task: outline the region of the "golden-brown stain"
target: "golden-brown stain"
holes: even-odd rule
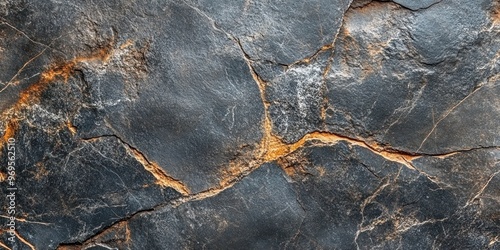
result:
[[[9,138],[13,138],[19,125],[17,120],[11,120],[8,122],[3,135],[0,142],[0,150],[4,148],[2,147],[8,142]]]
[[[192,199],[203,199],[217,194],[231,186],[244,175],[257,168],[264,163],[276,161],[288,175],[294,175],[299,172],[304,173],[304,169],[289,166],[288,162],[283,158],[295,152],[299,149],[304,147],[307,142],[316,141],[322,144],[329,145],[334,145],[341,141],[367,149],[389,161],[398,163],[414,170],[411,161],[420,157],[409,154],[388,150],[374,142],[367,142],[363,140],[339,135],[329,132],[315,131],[304,135],[301,139],[294,143],[286,143],[272,132],[272,122],[268,111],[270,104],[266,99],[266,87],[268,83],[258,76],[256,72],[252,66],[252,62],[244,52],[245,60],[249,68],[251,74],[259,90],[264,109],[264,114],[262,126],[263,136],[254,153],[250,161],[248,156],[230,162],[229,166],[220,173],[221,179],[219,186],[205,191],[193,196]],[[350,35],[346,29],[342,29],[341,32],[344,37]],[[328,45],[323,47],[320,51],[332,49],[332,45]],[[324,109],[322,116],[326,119],[326,109]],[[301,61],[303,63],[309,63],[307,58]],[[323,77],[327,74],[329,69],[326,68]]]
[[[81,250],[82,248],[82,246],[71,245],[68,245],[64,246],[60,246],[56,249],[59,250]]]
[[[68,120],[66,123],[66,125],[71,134],[74,135],[77,133],[77,127],[73,125],[71,121]]]
[[[276,161],[276,162],[288,176],[303,175],[307,174],[308,172],[305,167],[308,163],[306,158],[305,158],[301,155],[290,155],[281,158]]]
[[[0,182],[4,182],[7,178],[7,174],[3,172],[0,172]]]
[[[124,49],[128,47],[133,45],[134,43],[132,40],[128,39],[129,40],[125,40],[127,41],[121,45],[120,46],[119,48],[123,50]]]
[[[34,179],[39,181],[40,180],[47,176],[49,173],[49,171],[48,171],[43,163],[44,162],[38,162],[34,165],[36,166],[36,170],[34,175]]]
[[[322,177],[326,174],[326,170],[325,167],[321,166],[317,166],[319,167],[316,167],[317,172],[318,171],[320,177]]]
[[[495,26],[500,24],[500,1],[493,1],[493,3],[491,15],[492,22]]]
[[[295,62],[289,65],[289,67],[293,65],[300,64],[309,64],[322,52],[329,50],[333,48],[333,45],[331,44],[326,44],[328,45],[324,45],[317,51],[312,55],[310,56]]]
[[[120,221],[108,228],[100,232],[96,235],[87,240],[81,244],[61,245],[56,250],[73,250],[88,249],[97,246],[101,243],[107,243],[112,242],[114,246],[120,249],[128,249],[131,242],[131,234],[129,226],[127,221]],[[112,238],[112,240],[109,239]]]
[[[14,231],[15,234],[18,239],[32,250],[36,250],[36,249],[33,244],[32,244],[25,239],[16,231]]]
[[[156,184],[157,184],[163,187],[170,187],[185,196],[190,194],[189,188],[185,184],[178,180],[170,176],[159,166],[154,162],[150,162],[141,152],[136,149],[129,147],[128,149],[132,154],[138,162],[142,164],[146,170],[152,174],[156,180]]]
[[[437,158],[442,160],[443,159],[447,159],[445,158],[451,157],[459,153],[457,152],[451,152],[453,153],[443,154],[444,155],[434,156]]]
[[[123,222],[121,222],[125,224],[125,241],[126,243],[130,243],[131,239],[132,239],[131,232],[131,231],[127,222],[125,221]]]
[[[327,132],[313,132],[307,134],[298,141],[294,143],[290,144],[283,143],[280,139],[274,136],[270,135],[272,138],[268,144],[268,147],[264,150],[265,152],[263,159],[264,162],[273,161],[277,160],[294,152],[304,146],[306,142],[315,141],[328,145],[334,145],[342,141],[352,145],[358,146],[369,150],[373,153],[378,155],[389,161],[398,163],[412,169],[414,169],[410,162],[420,157],[404,153],[396,152],[392,152],[383,148],[375,143],[369,143],[362,140],[355,139]]]
[[[104,48],[102,48],[87,56],[80,56],[68,61],[56,64],[48,68],[46,71],[42,72],[39,80],[22,91],[19,95],[18,101],[0,117],[5,120],[8,120],[6,127],[0,142],[0,150],[3,149],[9,138],[13,138],[19,126],[19,124],[15,115],[21,111],[23,107],[29,106],[37,102],[42,93],[47,89],[50,84],[58,80],[63,80],[65,83],[73,75],[78,64],[83,62],[96,61],[106,62],[109,60],[112,51],[111,46]]]
[[[221,171],[220,176],[219,186],[222,187],[227,186],[233,181],[235,177],[239,176],[244,171],[248,169],[248,165],[242,164],[240,161],[240,165],[238,162],[232,161],[227,168]]]
[[[2,242],[0,242],[0,246],[7,250],[13,250],[11,248],[6,245]]]

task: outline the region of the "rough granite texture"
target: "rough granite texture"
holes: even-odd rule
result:
[[[388,1],[354,0],[269,1],[259,0],[74,1],[60,0],[0,0],[0,202],[0,249],[442,249],[500,249],[500,2],[496,0],[398,0]],[[9,138],[15,139],[15,231],[10,230],[9,199]]]

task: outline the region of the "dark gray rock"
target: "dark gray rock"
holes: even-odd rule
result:
[[[18,136],[15,149],[16,155],[16,207],[17,229],[21,235],[28,235],[27,240],[39,248],[53,249],[63,242],[67,243],[83,241],[103,228],[111,225],[122,219],[139,211],[151,209],[158,204],[180,197],[179,193],[170,188],[164,188],[155,184],[155,179],[131,153],[131,148],[119,138],[113,136],[84,140],[76,138],[73,130],[67,123],[69,118],[84,102],[84,93],[79,91],[83,82],[80,77],[74,77],[67,83],[57,83],[41,94],[39,103],[19,110],[17,115],[23,115],[23,122],[16,128]],[[10,183],[4,179],[1,188],[7,192]],[[23,243],[17,240],[14,249],[23,249]],[[7,167],[7,160],[4,156],[1,163]],[[2,224],[8,224],[7,218],[2,218]],[[2,206],[6,212],[8,207]]]
[[[265,165],[260,168],[231,188],[214,197],[197,201],[195,200],[177,207],[168,207],[157,213],[140,215],[133,218],[129,223],[131,229],[130,248],[135,249],[145,248],[152,249],[179,249],[183,248],[192,249],[208,248],[213,249],[232,249],[236,248],[263,249],[273,249],[284,246],[284,242],[293,237],[301,223],[304,213],[293,189],[288,183],[276,165]],[[149,228],[154,229],[147,232],[135,228]]]
[[[500,146],[499,97],[500,4],[493,0],[467,1],[463,0],[381,1],[364,0],[322,1],[214,1],[194,0],[172,1],[0,1],[0,193],[4,195],[0,207],[0,247],[7,249],[406,249],[499,249]],[[16,194],[14,243],[9,232],[9,156],[15,148]],[[14,148],[8,145],[9,137],[17,140]]]
[[[360,137],[407,152],[436,154],[462,149],[495,146],[498,139],[498,123],[492,118],[498,111],[490,94],[497,95],[498,53],[498,27],[492,24],[491,14],[493,6],[488,2],[480,4],[455,1],[451,3],[443,2],[421,11],[413,12],[390,3],[373,2],[347,11],[330,60],[328,51],[321,53],[307,64],[294,65],[270,79],[269,96],[274,132],[286,142],[296,142],[310,131],[329,131],[355,138]],[[304,95],[301,86],[309,86],[304,78],[313,82],[308,84],[315,87]],[[299,104],[307,99],[307,105]]]
[[[441,2],[443,0],[419,0],[415,1],[407,0],[393,0],[393,2],[400,4],[400,5],[415,11],[428,8],[436,4]]]
[[[82,9],[89,8],[87,16],[79,16],[68,20],[68,25],[55,27],[53,36],[64,36],[66,40],[58,39],[55,46],[64,41],[64,52],[74,55],[75,60],[80,60],[78,67],[87,85],[90,104],[79,110],[73,122],[78,129],[78,137],[95,137],[104,134],[116,134],[145,153],[149,159],[159,164],[171,175],[182,180],[196,193],[219,183],[218,174],[229,160],[239,153],[237,149],[244,146],[252,146],[260,140],[263,108],[258,89],[251,75],[237,42],[226,37],[224,33],[214,28],[209,20],[184,3],[169,3],[158,6],[129,6],[125,3],[115,2],[93,11],[96,7],[82,2]],[[96,51],[104,50],[103,63],[85,58],[95,56]],[[66,30],[75,23],[84,24],[67,34],[55,30]],[[70,4],[53,7],[34,2],[44,8],[70,9]],[[37,32],[25,31],[38,38]],[[4,92],[6,96],[15,97],[11,92]],[[72,51],[80,47],[86,52]],[[38,20],[51,27],[50,22]],[[35,29],[28,25],[22,29]],[[137,11],[144,15],[131,14]],[[34,11],[28,6],[27,12]],[[165,157],[165,152],[169,152],[169,157]],[[13,32],[7,25],[6,30]],[[137,30],[139,26],[146,29]]]
[[[266,100],[271,103],[269,109],[269,113],[273,123],[273,132],[282,137],[285,142],[294,142],[298,140],[307,133],[320,129],[324,124],[322,113],[324,109],[325,101],[324,96],[327,91],[323,75],[325,68],[323,65],[327,63],[330,53],[325,52],[318,55],[314,62],[306,66],[292,66],[287,71],[280,74],[274,78],[269,86],[266,90]]]
[[[192,6],[203,15],[212,20],[218,26],[240,40],[244,49],[252,59],[260,61],[270,61],[275,63],[288,65],[312,55],[323,46],[331,44],[342,23],[342,17],[353,0],[344,0],[333,2],[324,0],[301,2],[288,2],[282,1],[278,2],[266,1],[226,1],[190,0]]]
[[[170,13],[168,17],[161,19],[155,18],[156,29],[163,30],[162,34],[150,33],[141,35],[146,40],[147,51],[145,55],[145,76],[138,79],[127,79],[136,83],[132,86],[123,83],[129,75],[103,74],[88,69],[89,82],[98,90],[109,127],[136,147],[140,148],[150,159],[156,162],[175,178],[182,179],[192,192],[199,192],[219,183],[219,174],[225,164],[237,154],[237,149],[245,145],[253,145],[260,140],[263,108],[258,89],[249,71],[242,53],[239,49],[236,42],[226,37],[224,33],[213,28],[209,20],[184,4],[170,4],[165,7]],[[116,95],[118,89],[123,95]]]
[[[484,249],[491,245],[500,230],[497,220],[485,211],[492,211],[493,207],[484,207],[484,202],[492,199],[493,192],[498,192],[498,187],[490,186],[487,181],[498,174],[498,154],[493,150],[478,150],[444,158],[426,157],[415,160],[417,169],[389,161],[365,148],[342,142],[331,146],[308,146],[284,158],[279,164],[283,167],[294,169],[288,177],[274,164],[262,166],[231,187],[214,196],[210,195],[185,201],[175,206],[167,206],[155,212],[144,212],[136,215],[123,226],[130,230],[129,237],[121,241],[108,240],[118,229],[105,231],[95,238],[90,239],[83,246],[101,243],[111,247],[134,249],[145,247],[152,249],[188,248],[229,249],[243,246],[247,249],[297,249],[312,248],[359,249],[384,248],[427,249],[432,247],[450,249],[466,246],[473,249]],[[442,179],[443,173],[462,165],[467,165],[469,161],[477,162],[474,169],[458,168],[457,176],[449,180]],[[427,173],[418,167],[425,164]]]

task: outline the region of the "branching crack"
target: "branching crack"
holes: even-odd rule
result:
[[[323,97],[323,101],[322,101],[320,114],[321,118],[323,121],[323,126],[326,126],[327,111],[329,103],[329,101],[327,95],[327,76],[331,69],[334,57],[335,49],[335,45],[339,35],[345,23],[345,18],[346,14],[352,6],[353,0],[350,0],[348,6],[344,12],[341,18],[341,22],[336,31],[333,40],[329,46],[332,51],[327,61],[324,69],[322,75],[322,86],[321,93]]]
[[[367,231],[372,229],[376,224],[372,225],[364,226],[363,225],[365,221],[364,211],[367,205],[371,203],[386,187],[390,185],[390,179],[388,178],[384,178],[377,189],[368,197],[361,203],[360,207],[361,221],[356,232],[353,240],[357,247],[358,250],[359,248],[358,243],[357,243],[359,235],[363,232]]]
[[[487,188],[494,177],[500,173],[500,170],[491,175],[486,182],[475,196],[467,202],[466,206],[467,206],[471,205],[474,201],[478,200],[484,192],[486,188]]]
[[[52,83],[61,78],[65,83],[75,72],[79,63],[93,61],[106,62],[110,58],[112,51],[110,46],[100,49],[88,56],[82,56],[76,57],[71,60],[53,66],[42,73],[39,80],[22,91],[19,95],[18,101],[9,109],[1,115],[2,119],[8,122],[2,137],[0,139],[0,151],[8,140],[8,139],[14,136],[19,126],[18,121],[15,116],[21,110],[25,107],[29,106],[38,101],[40,96],[48,87]]]
[[[91,141],[102,138],[107,137],[112,137],[116,139],[124,145],[129,154],[135,158],[138,162],[142,164],[145,169],[153,175],[156,180],[157,184],[163,187],[171,187],[182,195],[186,196],[190,194],[189,188],[185,184],[169,175],[158,165],[154,162],[148,160],[144,153],[139,150],[124,140],[120,137],[114,134],[110,135],[102,135],[97,137],[87,138],[82,138],[83,141]]]
[[[414,227],[422,226],[428,224],[433,224],[439,222],[443,222],[449,219],[447,218],[443,218],[441,219],[431,219],[415,223],[408,225],[402,225],[392,234],[399,234],[405,232]]]
[[[154,206],[154,207],[137,211],[115,222],[108,226],[103,228],[99,231],[82,242],[65,244],[60,244],[58,249],[63,250],[65,246],[83,246],[93,242],[94,239],[105,233],[112,228],[121,223],[126,223],[132,219],[143,214],[154,212],[170,206],[173,207],[177,207],[185,203],[198,200],[201,200],[215,196],[227,189],[232,187],[239,181],[253,172],[258,166],[254,164],[250,164],[250,166],[255,166],[247,169],[238,176],[234,176],[231,180],[226,181],[224,184],[217,187],[208,189],[195,194],[189,194],[185,196],[166,202],[161,203]],[[113,137],[118,139],[128,147],[132,147],[115,135],[103,135],[103,136],[84,139],[82,140],[95,140],[102,137]]]
[[[90,236],[86,239],[80,242],[68,243],[60,243],[57,248],[59,250],[63,250],[69,247],[72,247],[85,246],[92,242],[93,240],[94,239],[104,234],[109,230],[113,228],[117,225],[121,223],[128,223],[128,221],[136,216],[140,215],[141,214],[154,211],[166,205],[167,204],[163,203],[155,206],[151,208],[139,210],[105,227],[104,227],[100,230],[91,236]]]
[[[47,48],[44,48],[44,49],[33,57],[31,58],[25,63],[23,65],[9,81],[4,85],[2,89],[0,89],[0,93],[1,93],[9,87],[10,85],[14,84],[16,79],[23,70],[31,63],[45,52]]]
[[[11,28],[17,32],[21,34],[25,37],[31,42],[46,48],[51,48],[49,49],[58,51],[57,50],[53,48],[48,45],[35,40],[29,36],[23,31],[19,29],[7,22],[4,18],[0,18],[0,24],[4,24]]]
[[[488,81],[482,83],[475,87],[475,89],[456,104],[445,112],[443,116],[434,124],[432,128],[424,138],[416,151],[417,152],[419,152],[422,147],[427,140],[432,134],[441,122],[449,116],[452,112],[469,98],[484,87],[487,83],[490,80],[486,80]]]
[[[168,175],[163,168],[154,162],[149,160],[144,153],[115,134],[105,135],[81,139],[88,142],[107,137],[115,138],[124,146],[128,153],[136,159],[149,172],[153,175],[158,185],[172,188],[184,196],[177,199],[155,205],[154,207],[137,211],[102,229],[82,243],[59,244],[59,248],[72,245],[76,246],[84,244],[104,233],[117,224],[127,222],[131,219],[142,214],[156,211],[162,208],[170,206],[176,207],[188,202],[214,197],[237,183],[265,163],[275,161],[296,151],[305,146],[307,142],[316,141],[328,145],[334,145],[343,142],[364,148],[389,161],[398,163],[410,169],[419,171],[433,181],[428,175],[412,166],[412,161],[424,156],[443,158],[459,153],[480,149],[498,149],[500,146],[465,149],[439,154],[430,154],[418,153],[426,141],[439,124],[443,120],[455,109],[484,86],[482,84],[449,110],[445,114],[433,127],[421,143],[416,152],[407,152],[384,147],[374,143],[329,132],[315,131],[305,135],[295,143],[286,143],[272,133],[272,123],[268,109],[270,105],[266,98],[266,88],[267,84],[258,74],[252,64],[254,62],[246,51],[238,38],[218,26],[215,20],[198,8],[183,0],[185,4],[210,21],[214,29],[225,34],[229,39],[235,42],[240,51],[259,90],[264,109],[263,130],[263,136],[258,148],[255,152],[255,158],[244,165],[238,165],[239,171],[226,180],[222,181],[220,185],[194,194],[190,193],[189,189],[183,182]],[[21,95],[18,105],[24,105],[30,102],[47,84],[57,78],[67,79],[73,73],[78,62],[96,59],[105,60],[109,57],[109,50],[101,51],[96,57],[78,58],[43,73],[42,80]],[[311,56],[303,59],[287,66],[303,63],[308,63],[324,51],[333,49],[342,26],[341,24],[335,34],[332,43],[322,47]],[[390,183],[387,178],[376,191],[362,203],[361,208],[362,214],[365,206],[371,202]],[[2,21],[5,24],[16,30],[25,36],[31,41],[46,47],[43,51],[26,63],[12,79],[15,79],[22,69],[49,47],[33,40],[24,33],[7,23]],[[17,128],[13,125],[8,127],[2,139],[0,149]],[[492,175],[486,184],[473,199],[479,197],[492,179],[500,171]],[[333,59],[331,56],[324,70],[324,77],[328,72]],[[443,220],[428,220],[414,225],[420,225]],[[356,234],[355,242],[362,229],[362,221]],[[33,249],[34,247],[18,235],[18,238]],[[377,178],[381,178],[366,166],[362,165]],[[345,17],[346,10],[342,16],[342,24]],[[300,227],[294,237],[300,233]],[[303,205],[298,201],[303,210]]]
[[[450,188],[452,188],[452,186],[439,180],[434,176],[430,175],[422,170],[418,168],[417,168],[409,161],[406,162],[414,168],[418,173],[424,176],[430,181],[437,185],[438,187],[442,189],[443,187],[444,186]]]

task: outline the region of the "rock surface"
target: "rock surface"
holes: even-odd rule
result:
[[[176,1],[18,1],[0,0],[0,150],[0,187],[2,191],[0,247],[10,249],[500,249],[500,3],[496,0],[467,1],[463,0],[379,1],[366,0],[314,1],[227,1],[184,0]],[[15,165],[14,181],[8,167]]]

